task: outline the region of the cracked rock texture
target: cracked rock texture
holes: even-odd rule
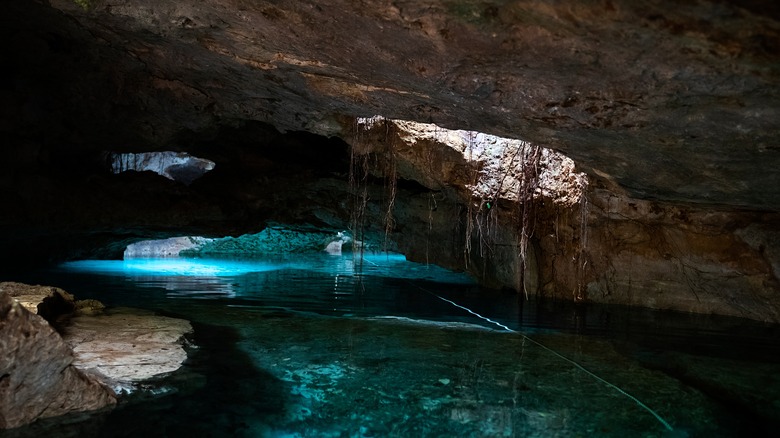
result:
[[[185,320],[156,315],[148,311],[126,308],[104,309],[102,304],[94,300],[74,301],[73,296],[60,288],[0,281],[0,403],[0,429],[17,427],[42,418],[64,415],[71,412],[96,410],[116,403],[116,394],[133,391],[138,382],[179,369],[187,356],[182,344],[184,335],[193,331],[190,323]],[[53,298],[70,303],[68,308],[52,305]],[[37,309],[38,315],[32,314]]]
[[[41,418],[63,415],[70,412],[95,410],[114,405],[117,401],[113,391],[96,379],[78,370],[73,364],[74,358],[70,349],[60,336],[42,317],[32,314],[5,292],[0,292],[0,429],[14,428]]]
[[[74,365],[80,369],[96,373],[106,382],[118,390],[131,389],[134,383],[162,374],[169,373],[179,369],[187,356],[182,346],[182,337],[193,330],[190,323],[185,320],[161,316],[135,309],[117,308],[95,316],[76,316],[70,320],[64,331],[63,339],[73,350],[75,357]]]
[[[293,1],[289,2],[221,0],[161,2],[153,0],[94,1],[87,11],[68,0],[55,0],[51,3],[72,17],[99,42],[94,49],[114,60],[103,67],[109,79],[102,104],[115,112],[120,105],[138,104],[145,112],[128,114],[130,123],[144,129],[138,134],[157,143],[168,142],[181,128],[200,129],[224,119],[249,119],[268,122],[279,128],[338,135],[342,130],[333,122],[341,115],[369,116],[377,114],[397,119],[428,121],[453,129],[466,129],[521,139],[562,151],[588,171],[604,173],[625,187],[631,196],[766,209],[780,209],[779,98],[780,8],[772,1],[703,1],[682,5],[673,1],[640,2],[625,0],[572,1],[446,0],[403,1],[363,0]]]

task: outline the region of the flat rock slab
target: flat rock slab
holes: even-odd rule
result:
[[[144,310],[125,308],[116,308],[98,316],[77,316],[72,318],[63,335],[67,344],[71,346],[75,355],[74,365],[80,369],[98,373],[119,384],[134,382],[177,370],[181,365],[187,356],[182,344],[183,335],[192,331],[190,323],[185,320],[155,315]]]
[[[14,428],[42,418],[53,417],[76,411],[91,411],[114,405],[116,401],[115,394],[95,377],[82,373],[73,363],[74,358],[69,348],[53,328],[43,318],[28,311],[5,291],[0,291],[0,429]]]

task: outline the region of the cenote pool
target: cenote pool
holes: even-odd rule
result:
[[[525,301],[512,294],[481,289],[464,275],[406,261],[401,255],[366,255],[364,259],[326,254],[267,259],[163,259],[75,262],[10,280],[59,286],[83,299],[95,298],[110,306],[136,307],[190,320],[194,327],[188,361],[179,371],[150,382],[145,389],[124,398],[113,412],[51,420],[5,433],[9,436],[65,436],[310,437],[597,436],[761,436],[775,433],[780,422],[780,328],[733,318],[551,302]]]

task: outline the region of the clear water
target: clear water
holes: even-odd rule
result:
[[[515,295],[481,289],[463,275],[405,261],[402,256],[369,256],[357,262],[350,256],[318,255],[271,259],[176,259],[74,262],[52,270],[4,279],[60,286],[82,299],[97,298],[107,305],[136,307],[190,320],[194,327],[190,357],[181,370],[148,383],[147,388],[123,399],[114,411],[45,421],[0,435],[15,436],[239,436],[313,436],[317,437],[442,436],[759,436],[773,434],[780,423],[780,328],[739,319],[548,302],[524,302]]]

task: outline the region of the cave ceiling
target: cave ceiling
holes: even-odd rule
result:
[[[50,4],[70,19],[70,39],[90,38],[109,83],[100,85],[109,113],[127,108],[124,120],[136,130],[139,139],[163,146],[183,130],[196,132],[237,120],[257,120],[287,131],[300,130],[330,136],[343,136],[352,117],[379,115],[522,139],[564,152],[589,174],[616,182],[634,197],[780,211],[780,8],[775,1],[573,1],[338,0],[316,1],[181,0],[177,1],[139,0],[90,1],[52,0]]]

